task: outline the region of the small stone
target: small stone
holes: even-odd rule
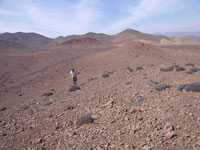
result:
[[[116,148],[117,147],[113,144],[112,143],[109,147],[112,149]]]
[[[103,150],[103,147],[99,145],[95,148],[98,150]]]
[[[167,122],[164,127],[165,130],[168,131],[173,131],[174,129],[174,127],[168,122]]]
[[[8,134],[4,133],[3,132],[2,136],[6,136]]]
[[[97,79],[97,77],[92,77],[88,78],[88,81],[91,81]]]
[[[72,110],[76,107],[72,106],[68,106],[67,108],[68,110]]]
[[[177,66],[176,71],[184,71],[186,69],[182,67],[178,67]]]
[[[94,114],[90,117],[95,120],[99,118],[99,115],[95,114]]]
[[[147,81],[144,83],[144,85],[149,86],[158,84],[158,82],[151,80]]]
[[[141,66],[136,66],[136,70],[140,70],[144,68]]]
[[[113,72],[109,71],[111,72],[105,71],[103,75],[102,74],[102,78],[105,78],[109,77],[110,74],[113,74]]]
[[[42,95],[43,96],[47,96],[45,97],[49,96],[52,96],[53,94],[53,92],[47,92]]]
[[[191,113],[189,113],[189,116],[191,117],[195,116]]]
[[[128,112],[132,114],[132,113],[136,113],[137,111],[138,110],[134,107],[131,107]]]
[[[88,113],[84,114],[77,118],[76,126],[77,125],[79,127],[83,125],[84,124],[91,123],[95,120],[92,118],[92,113]]]
[[[114,100],[111,100],[107,102],[104,106],[105,107],[111,106],[111,108],[114,103]]]
[[[194,64],[190,63],[186,63],[188,64],[185,64],[185,66],[190,66],[194,67]]]
[[[158,91],[162,91],[166,89],[166,88],[170,88],[168,87],[170,86],[164,83],[160,83],[156,85],[155,84],[154,89]]]
[[[142,148],[145,150],[151,150],[151,148],[147,145],[146,145]]]
[[[74,86],[70,86],[69,91],[69,92],[73,92],[81,89],[79,88],[81,87],[79,87],[75,85]]]
[[[132,84],[131,80],[130,82],[126,82],[125,85],[131,85]]]
[[[167,139],[170,139],[178,135],[176,133],[175,131],[170,131],[166,133],[165,136]]]
[[[189,74],[193,74],[195,72],[199,71],[199,69],[195,67],[191,68],[190,69],[190,70],[185,73]]]
[[[170,72],[174,70],[174,66],[170,66],[172,67],[165,68],[161,68],[160,71],[165,72]]]
[[[53,102],[48,102],[43,105],[45,106],[49,106],[53,104]]]
[[[36,142],[36,144],[39,144],[43,142],[44,140],[45,139],[39,138]]]
[[[3,111],[4,111],[8,108],[4,107],[1,107],[3,108],[0,108],[0,112]]]
[[[128,66],[128,67],[120,69],[122,70],[126,70],[126,69],[131,72],[133,72],[133,69],[132,68]]]

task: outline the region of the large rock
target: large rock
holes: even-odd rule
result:
[[[199,71],[199,69],[195,67],[191,68],[190,69],[190,70],[185,73],[189,74],[193,74],[195,72]]]
[[[144,85],[149,86],[155,85],[159,84],[159,82],[151,80],[144,82]]]
[[[133,69],[132,68],[128,66],[128,67],[120,69],[122,70],[126,70],[126,69],[131,72],[133,72]]]
[[[170,72],[174,70],[175,67],[173,66],[171,66],[167,68],[161,68],[160,71],[166,72]]]
[[[76,126],[77,125],[79,127],[83,125],[84,124],[91,123],[95,120],[92,118],[92,113],[88,113],[84,114],[77,118]]]
[[[171,67],[178,68],[181,66],[175,64]]]
[[[170,86],[165,83],[159,83],[158,85],[157,83],[154,87],[154,89],[158,91],[162,91],[166,89],[166,88],[170,88],[168,87]]]
[[[136,66],[136,70],[140,70],[144,68],[141,66]]]
[[[186,66],[190,66],[194,67],[195,65],[191,63],[187,63],[187,64],[184,65]]]
[[[178,91],[182,91],[193,92],[200,92],[200,82],[194,82],[196,83],[187,84],[183,84],[178,87]]]
[[[75,85],[74,86],[70,86],[69,91],[70,92],[77,91],[75,90],[80,90],[80,87],[79,87]]]
[[[176,68],[176,71],[184,71],[186,69],[184,68],[179,66],[179,67]]]

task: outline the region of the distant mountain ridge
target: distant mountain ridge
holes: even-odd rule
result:
[[[200,31],[195,31],[197,32],[173,32],[159,33],[154,33],[157,35],[161,35],[166,36],[171,38],[172,37],[178,37],[189,38],[196,41],[200,42]]]
[[[17,43],[21,45],[24,45],[24,47],[32,49],[38,49],[47,44],[51,42],[52,40],[52,39],[36,33],[25,33],[21,32],[11,33],[6,32],[8,33],[4,33],[0,34],[0,40],[6,41],[10,43],[10,44],[13,43]]]
[[[156,44],[160,43],[162,39],[169,40],[170,40],[168,37],[156,35],[148,34],[144,33],[131,29],[127,29],[123,31],[122,31],[119,33],[114,35],[110,35],[102,33],[98,33],[90,32],[83,35],[74,35],[63,37],[59,37],[55,39],[52,43],[49,44],[52,46],[59,46],[64,45],[61,43],[66,43],[65,46],[70,46],[74,43],[75,44],[81,41],[76,39],[88,39],[82,44],[87,44],[87,40],[89,45],[93,43],[91,41],[95,42],[99,41],[100,44],[105,44],[111,43],[109,44],[119,45],[124,43],[133,42],[141,42],[152,43]],[[74,40],[75,39],[77,40]]]
[[[131,29],[127,29],[123,31],[122,31],[117,34],[111,35],[100,33],[89,32],[85,34],[81,35],[75,35],[65,36],[67,37],[60,36],[54,39],[46,37],[42,35],[35,33],[25,33],[21,32],[13,33],[4,33],[0,34],[0,50],[2,51],[6,51],[7,49],[12,51],[19,50],[32,50],[53,49],[57,49],[57,50],[61,49],[80,48],[84,48],[86,49],[91,48],[95,49],[106,47],[114,47],[123,45],[127,43],[134,42],[140,42],[152,44],[187,44],[194,44],[198,43],[196,41],[200,41],[200,37],[192,36],[183,39],[175,39],[168,37],[163,34],[164,35],[158,35],[143,33],[139,31]],[[197,31],[196,35],[200,34],[200,32],[198,33]],[[171,35],[173,34],[171,33],[169,34],[165,34],[167,35]],[[174,33],[173,33],[174,36],[176,34]],[[184,35],[186,34],[182,34],[180,35]]]
[[[195,31],[197,32],[172,32],[158,33],[154,33],[157,35],[162,35],[170,37],[180,37],[195,36],[200,37],[200,31]]]

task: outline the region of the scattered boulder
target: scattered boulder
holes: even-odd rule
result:
[[[155,85],[154,88],[154,89],[158,91],[162,91],[166,89],[166,88],[170,88],[168,87],[170,86],[165,83],[159,83]]]
[[[132,68],[128,66],[128,67],[120,69],[123,70],[127,70],[131,72],[133,72],[133,69]]]
[[[106,78],[109,77],[110,74],[113,74],[113,72],[111,72],[105,71],[103,75],[102,74],[102,78]]]
[[[200,92],[200,82],[194,82],[196,83],[187,84],[183,84],[178,87],[178,91],[194,92]]]
[[[140,70],[144,68],[141,66],[136,66],[136,70]]]
[[[155,85],[159,83],[159,82],[151,80],[144,82],[144,85],[149,86]]]
[[[0,112],[3,111],[4,111],[8,108],[4,107],[1,107],[3,108],[0,108]]]
[[[75,85],[71,86],[70,85],[69,92],[73,92],[77,90],[81,90],[79,89],[81,88]]]
[[[88,81],[91,81],[97,79],[97,77],[92,77],[88,78]]]
[[[43,96],[47,97],[53,95],[53,92],[47,92],[42,95]]]
[[[108,73],[104,73],[102,76],[102,78],[106,78],[110,76],[109,75]]]
[[[183,84],[179,86],[177,90],[180,91],[185,91],[186,86],[188,86],[188,84]]]
[[[180,67],[176,67],[176,71],[184,71],[185,69],[185,68],[178,66]]]
[[[84,114],[77,118],[76,126],[77,125],[79,127],[83,125],[84,124],[91,123],[95,120],[92,118],[92,113],[88,113]]]
[[[191,63],[187,63],[187,64],[184,65],[186,66],[190,66],[194,67],[195,65]]]
[[[181,66],[175,64],[171,67],[178,68]]]
[[[131,72],[133,72],[133,69],[131,67],[127,67],[127,70]]]
[[[191,68],[190,69],[190,70],[185,73],[189,74],[193,74],[195,72],[199,71],[199,69],[195,67]]]
[[[49,106],[53,104],[53,102],[48,102],[44,104],[45,108],[47,106]]]
[[[146,97],[144,96],[137,96],[137,100],[129,101],[123,102],[127,105],[136,105],[136,106],[141,104],[142,103],[146,100]]]
[[[171,66],[167,68],[161,68],[160,71],[165,72],[169,72],[173,71],[175,67],[173,66]]]

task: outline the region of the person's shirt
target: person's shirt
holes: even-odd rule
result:
[[[77,77],[76,76],[76,72],[71,70],[70,72],[71,78]]]

